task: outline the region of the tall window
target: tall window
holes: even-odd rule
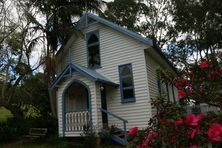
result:
[[[168,102],[170,101],[169,94],[169,92],[168,83],[164,82],[162,82],[159,74],[157,74],[157,83],[159,95],[160,96],[164,97]]]
[[[133,81],[132,66],[131,64],[125,64],[127,65],[123,65],[119,66],[120,85],[121,96],[122,98],[122,103],[131,102],[135,102],[134,85]]]
[[[100,62],[100,54],[99,39],[99,33],[97,30],[96,32],[92,32],[87,34],[87,40],[88,56],[88,67],[91,68],[96,69],[94,68],[99,68],[101,63]]]

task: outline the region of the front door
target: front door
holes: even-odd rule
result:
[[[101,105],[102,109],[107,110],[106,94],[106,87],[105,86],[101,86]],[[102,112],[102,118],[103,128],[106,128],[104,129],[108,128],[108,118],[106,113]]]

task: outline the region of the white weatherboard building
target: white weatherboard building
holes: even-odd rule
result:
[[[57,76],[50,88],[56,95],[58,117],[59,135],[62,137],[75,137],[80,136],[84,129],[90,127],[94,128],[97,132],[101,129],[115,124],[118,129],[123,131],[122,134],[112,136],[113,139],[122,144],[126,143],[127,131],[132,127],[137,126],[143,128],[147,126],[148,121],[154,114],[151,104],[151,98],[156,98],[159,94],[159,92],[166,93],[167,98],[176,100],[177,92],[175,87],[160,83],[157,78],[156,68],[159,67],[173,71],[173,67],[163,55],[159,49],[154,48],[153,43],[151,39],[145,38],[136,33],[130,31],[111,22],[90,13],[87,13],[81,17],[77,25],[78,29],[83,33],[80,35],[73,34],[63,49],[63,51],[59,51],[56,56],[57,60]]]

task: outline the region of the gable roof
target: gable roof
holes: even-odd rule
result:
[[[146,45],[153,46],[153,41],[151,39],[144,37],[139,34],[129,30],[116,24],[112,22],[95,15],[91,13],[86,13],[80,18],[79,22],[82,22],[87,20],[88,19],[92,19],[100,23],[110,27],[115,30],[116,30],[133,38],[146,44]],[[77,25],[78,27],[78,24]]]
[[[111,27],[111,28],[120,32],[137,40],[140,41],[149,46],[153,46],[153,40],[149,38],[144,37],[139,34],[129,30],[116,24],[112,22],[95,15],[87,12],[81,17],[76,26],[79,30],[80,30],[85,27],[87,27],[86,21],[90,19],[95,20],[95,22],[98,22],[107,26]],[[57,55],[61,52],[62,48],[64,48],[66,50],[76,38],[76,34],[74,33],[70,38],[65,46],[61,48],[57,51],[56,55]],[[81,26],[82,25],[84,26]]]
[[[68,75],[72,76],[72,72],[75,71],[84,76],[95,82],[100,82],[105,84],[114,86],[118,86],[119,85],[115,83],[110,80],[104,76],[95,71],[95,70],[84,67],[77,64],[73,64],[72,63],[68,64],[60,75],[58,76],[57,77],[52,83],[50,87],[51,90],[53,90],[56,86],[60,82]]]
[[[156,51],[170,66],[177,74],[177,70],[176,69],[169,60],[168,60],[159,47],[158,48],[154,42],[153,44],[153,40],[149,38],[144,37],[139,34],[129,30],[116,24],[112,22],[95,15],[87,12],[82,16],[78,22],[76,27],[80,30],[86,27],[88,27],[86,22],[90,19],[103,24],[112,28],[135,39],[142,42],[147,45],[153,47]],[[65,46],[64,45],[64,50],[65,50],[70,47],[72,43],[76,38],[76,34],[74,33],[70,38]],[[58,52],[55,54],[58,55],[60,53],[62,48],[60,48]]]

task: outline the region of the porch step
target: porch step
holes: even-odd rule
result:
[[[123,131],[119,129],[116,129],[112,132],[111,139],[117,143],[122,145],[126,145],[128,143],[124,140],[125,136]]]
[[[128,143],[124,141],[124,138],[121,138],[117,136],[113,135],[112,134],[111,139],[117,143],[122,145],[126,145]]]

